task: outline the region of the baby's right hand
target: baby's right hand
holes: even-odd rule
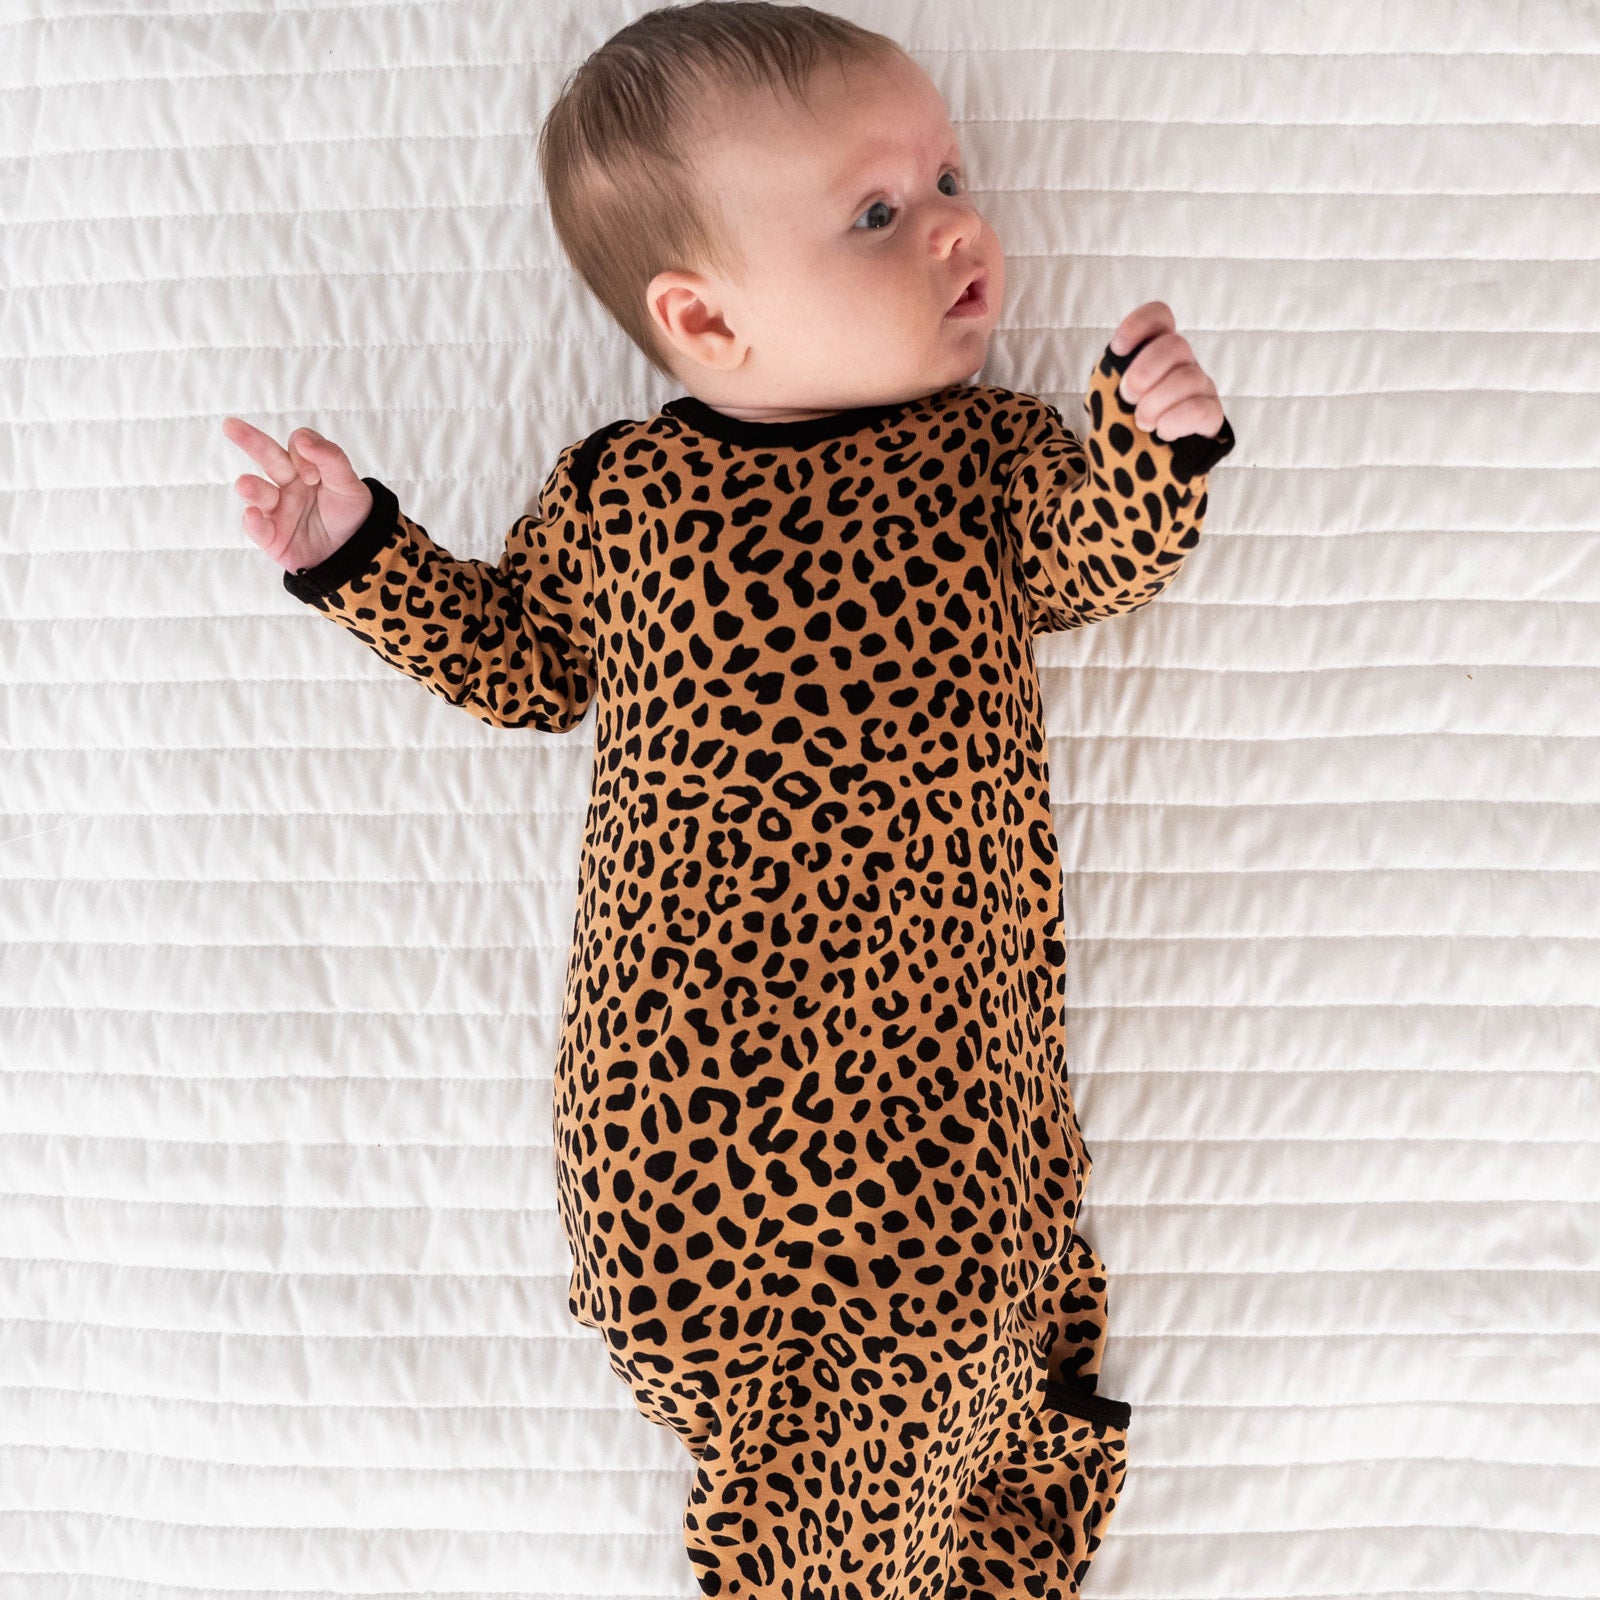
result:
[[[286,571],[294,572],[322,563],[366,521],[373,504],[372,492],[355,472],[343,450],[307,427],[290,434],[287,449],[258,429],[236,417],[226,417],[222,424],[225,437],[244,451],[269,475],[266,480],[247,473],[235,480],[233,487],[246,502],[243,523],[246,534]]]

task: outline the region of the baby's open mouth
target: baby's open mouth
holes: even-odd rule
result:
[[[946,314],[978,315],[986,309],[985,297],[988,274],[980,272],[967,286],[960,297],[949,308]]]

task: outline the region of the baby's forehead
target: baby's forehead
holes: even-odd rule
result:
[[[847,82],[829,77],[813,78],[804,95],[773,85],[726,84],[696,97],[692,113],[702,177],[717,187],[743,187],[751,174],[751,157],[767,150],[798,176],[838,178],[914,148],[918,159],[940,160],[946,148],[960,154],[960,137],[936,84],[912,62],[851,73]]]
[[[855,118],[846,123],[834,117],[819,117],[813,109],[791,97],[751,93],[715,106],[703,104],[696,113],[698,134],[708,143],[728,139],[746,148],[753,144],[800,149],[811,156],[826,152],[830,160],[864,161],[891,154],[908,140],[920,145],[944,144],[959,147],[960,133],[940,103],[926,106],[919,117],[896,100],[885,116],[866,120]]]

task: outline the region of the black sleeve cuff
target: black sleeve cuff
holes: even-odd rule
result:
[[[1236,441],[1230,420],[1225,416],[1217,435],[1209,437],[1197,434],[1186,435],[1172,441],[1156,441],[1168,444],[1171,451],[1171,470],[1177,481],[1184,482],[1207,471],[1235,448]],[[1122,355],[1115,354],[1108,343],[1101,359],[1101,371],[1121,375],[1147,340]]]
[[[373,504],[367,518],[340,547],[319,564],[294,572],[284,571],[283,586],[287,592],[304,602],[331,593],[372,564],[374,557],[392,541],[398,529],[398,501],[393,491],[375,477],[362,477],[372,494]]]
[[[1195,434],[1183,436],[1171,442],[1171,467],[1174,477],[1183,482],[1209,471],[1211,467],[1232,451],[1235,445],[1235,438],[1230,421],[1225,416],[1223,423],[1217,434],[1211,437]]]

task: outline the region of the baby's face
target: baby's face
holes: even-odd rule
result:
[[[1004,294],[1005,264],[999,240],[966,191],[960,146],[937,88],[916,63],[894,53],[885,66],[853,65],[844,73],[830,63],[813,74],[806,108],[776,95],[731,99],[715,138],[697,154],[697,169],[749,264],[742,283],[707,273],[663,272],[646,295],[675,351],[675,363],[689,392],[731,415],[777,422],[921,396],[972,378],[982,366]],[[979,314],[950,316],[952,305],[978,271],[986,275]]]

